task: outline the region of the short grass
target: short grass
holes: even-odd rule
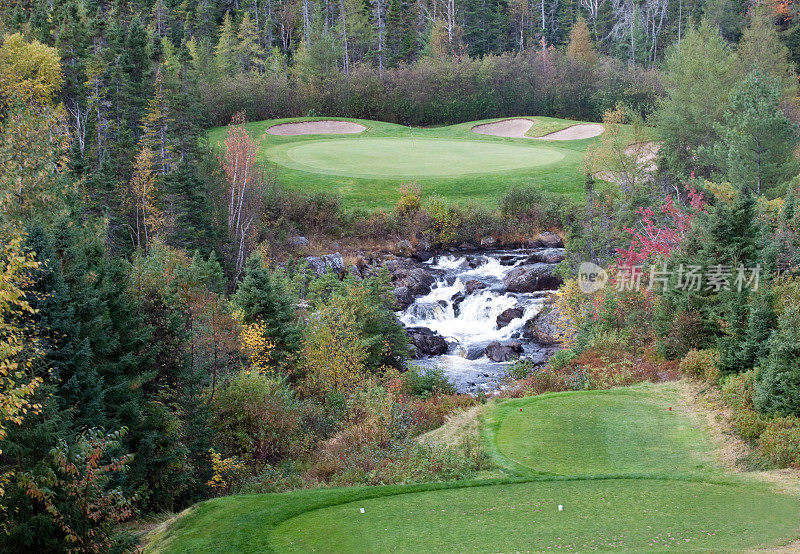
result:
[[[689,473],[714,471],[712,447],[695,418],[681,410],[676,401],[678,395],[675,384],[649,385],[599,391],[555,393],[499,403],[491,413],[492,431],[499,454],[517,467],[521,466],[536,473],[567,475],[637,473]]]
[[[405,182],[414,181],[421,186],[425,195],[438,195],[454,201],[474,201],[492,207],[502,194],[514,186],[531,186],[546,191],[581,198],[584,188],[584,176],[581,166],[585,149],[598,138],[573,141],[535,141],[530,139],[494,137],[470,132],[474,125],[496,120],[486,120],[439,127],[419,128],[374,121],[339,118],[363,124],[367,129],[358,135],[331,135],[277,136],[265,134],[268,127],[279,123],[329,118],[296,118],[248,123],[247,128],[254,137],[263,137],[259,160],[274,164],[279,182],[287,188],[309,192],[334,192],[342,196],[345,207],[371,210],[392,208],[399,197],[399,190]],[[545,134],[579,122],[553,118],[535,117],[535,134]],[[208,143],[214,147],[224,142],[225,128],[219,127],[208,131]],[[393,144],[388,139],[404,139]]]
[[[776,546],[797,538],[800,524],[800,503],[795,495],[779,494],[744,475],[730,475],[715,465],[706,432],[700,421],[680,409],[680,391],[674,383],[611,390],[562,393],[496,402],[489,405],[484,426],[485,439],[497,462],[507,470],[508,478],[480,481],[298,491],[282,494],[227,497],[198,504],[150,536],[149,552],[375,552],[599,550],[647,551],[679,550],[732,551]]]

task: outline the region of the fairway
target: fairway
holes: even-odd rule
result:
[[[359,138],[355,139],[334,139],[311,141],[275,149],[276,153],[282,151],[285,156],[281,163],[288,167],[317,173],[358,177],[403,177],[408,178],[493,173],[530,168],[563,161],[564,154],[556,150],[538,147],[488,142],[419,138]]]
[[[508,477],[495,480],[295,491],[290,493],[220,498],[199,504],[151,539],[149,552],[219,551],[224,552],[425,552],[587,550],[654,551],[674,550],[735,551],[776,547],[798,538],[800,526],[800,502],[795,494],[777,491],[746,474],[731,474],[715,464],[714,450],[703,422],[683,405],[680,384],[662,383],[599,391],[566,392],[491,402],[483,426],[489,452]]]

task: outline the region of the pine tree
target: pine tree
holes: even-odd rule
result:
[[[260,73],[264,73],[264,52],[260,45],[258,31],[254,23],[250,17],[249,13],[245,13],[240,23],[238,33],[238,43],[236,46],[236,57],[238,61],[238,66],[241,71],[247,72],[254,71]]]
[[[254,253],[247,261],[244,278],[239,286],[235,296],[235,303],[242,311],[243,317],[242,321],[246,324],[258,323],[264,327],[264,338],[274,343],[276,353],[276,361],[280,367],[285,368],[288,360],[298,351],[300,340],[300,328],[295,319],[295,308],[291,297],[273,278],[269,269],[265,267],[260,256]]]
[[[763,413],[800,416],[800,346],[800,312],[797,307],[787,303],[782,310],[778,329],[773,333],[769,342],[769,353],[759,372],[754,401],[756,408]]]
[[[780,106],[780,90],[778,81],[755,70],[731,92],[727,110],[721,123],[715,127],[720,138],[714,146],[713,156],[729,180],[737,187],[747,186],[757,195],[787,180],[792,170],[792,154],[797,144],[798,135],[796,126],[788,120]]]
[[[225,15],[222,23],[219,28],[219,36],[215,51],[215,61],[217,70],[224,76],[230,76],[234,75],[236,68],[237,40],[229,10]]]

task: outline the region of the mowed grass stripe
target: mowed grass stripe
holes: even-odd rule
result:
[[[494,410],[493,440],[500,455],[535,472],[566,475],[587,474],[674,473],[718,471],[712,461],[711,444],[695,418],[681,410],[677,387],[673,384],[643,385],[631,388],[597,391],[555,393],[501,403]]]
[[[623,479],[609,480],[537,482],[411,494],[354,502],[305,513],[276,526],[269,545],[277,552],[432,552],[519,551],[612,549],[661,551],[669,549],[722,551],[734,548],[750,548],[775,545],[796,529],[800,508],[794,499],[749,486],[692,481]]]

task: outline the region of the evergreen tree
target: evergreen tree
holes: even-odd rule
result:
[[[248,259],[245,268],[245,276],[235,295],[235,303],[242,311],[244,324],[257,323],[263,326],[265,338],[274,344],[276,352],[276,361],[280,367],[285,368],[288,360],[298,350],[300,341],[300,326],[296,323],[294,303],[292,298],[273,278],[269,269],[265,267],[260,256],[256,253]]]
[[[727,110],[721,123],[715,127],[720,138],[714,145],[713,154],[718,164],[732,183],[738,187],[748,187],[757,195],[783,183],[790,175],[792,154],[797,144],[797,128],[785,115],[780,106],[780,91],[778,82],[755,70],[731,92]]]
[[[237,66],[236,61],[236,56],[238,48],[237,41],[230,12],[228,11],[225,15],[222,23],[219,28],[219,36],[215,50],[215,61],[217,70],[224,76],[232,76],[235,72]]]
[[[763,413],[800,416],[800,312],[796,305],[787,304],[783,307],[778,328],[772,335],[769,342],[769,353],[759,372],[754,401],[756,408]]]

